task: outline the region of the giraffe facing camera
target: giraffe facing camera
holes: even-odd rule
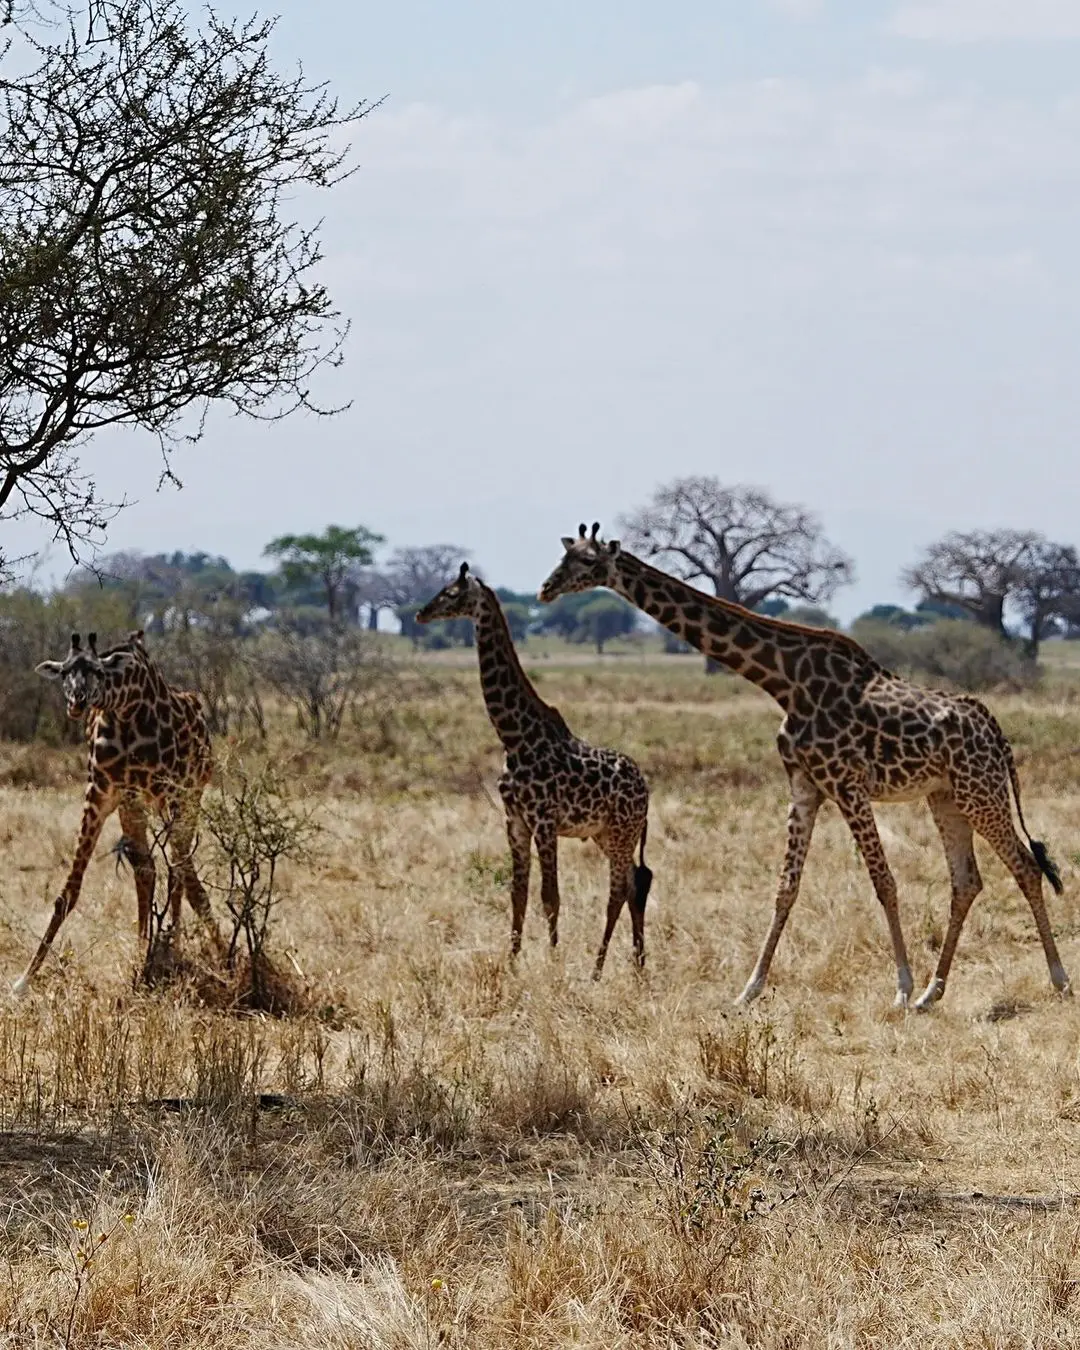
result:
[[[12,987],[16,995],[24,992],[44,960],[59,928],[78,900],[85,872],[109,815],[118,810],[122,832],[121,853],[133,864],[140,938],[149,939],[156,876],[147,836],[148,810],[154,811],[166,823],[171,864],[168,899],[174,941],[178,940],[181,898],[185,894],[222,953],[224,946],[193,863],[195,831],[203,791],[210,779],[212,762],[209,734],[198,694],[171,688],[147,652],[142,630],[134,630],[124,642],[98,653],[96,633],[89,633],[85,649],[78,633],[73,633],[64,661],[43,661],[35,668],[40,677],[61,683],[69,718],[88,718],[89,757],[87,786],[76,854],[47,929],[29,966]]]

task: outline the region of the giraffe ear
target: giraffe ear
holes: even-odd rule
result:
[[[63,674],[64,664],[56,661],[48,660],[40,663],[35,667],[35,672],[44,679],[51,681],[59,680]]]
[[[106,655],[100,659],[101,668],[111,673],[118,673],[136,664],[136,658],[132,652],[121,649]]]
[[[613,558],[618,556],[621,550],[621,544],[619,540],[613,539],[608,542],[608,551]]]
[[[463,561],[459,570],[459,581],[464,581],[468,574],[469,570],[469,565],[467,561]]]
[[[564,548],[564,551],[568,552],[573,548],[575,541],[572,537],[565,536],[561,538],[561,542]]]

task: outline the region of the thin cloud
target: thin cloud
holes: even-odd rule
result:
[[[824,9],[824,0],[765,0],[766,7],[794,19],[803,20],[815,18],[822,14]]]
[[[920,0],[901,6],[888,25],[890,33],[907,38],[940,43],[969,43],[993,41],[1050,41],[1080,39],[1080,3],[1076,0]]]

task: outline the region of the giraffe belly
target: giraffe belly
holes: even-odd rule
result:
[[[604,832],[607,828],[606,820],[591,819],[585,820],[561,820],[557,827],[559,836],[565,838],[590,839]]]
[[[903,802],[919,800],[936,791],[949,790],[949,781],[946,776],[938,774],[929,774],[924,776],[906,777],[899,781],[880,780],[872,785],[870,793],[872,800],[882,802]]]

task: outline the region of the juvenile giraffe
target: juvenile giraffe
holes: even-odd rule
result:
[[[468,618],[474,621],[481,683],[488,715],[506,751],[504,769],[498,784],[505,810],[512,863],[512,955],[519,953],[527,903],[532,843],[535,839],[541,872],[541,895],[553,948],[556,944],[560,901],[557,870],[557,838],[593,839],[609,859],[610,881],[606,923],[594,970],[594,979],[601,975],[610,938],[624,904],[631,910],[634,958],[639,967],[644,963],[644,911],[653,873],[644,863],[649,789],[636,763],[625,754],[591,746],[573,735],[559,711],[542,700],[521,667],[498,597],[479,579],[470,575],[464,562],[457,577],[415,616],[421,624],[441,619]],[[634,865],[634,850],[640,841],[640,860]]]
[[[130,634],[127,641],[98,654],[96,634],[90,633],[84,650],[79,633],[73,633],[65,661],[43,661],[35,669],[45,679],[61,682],[69,718],[78,720],[88,715],[88,780],[76,855],[45,934],[24,974],[14,983],[13,992],[21,994],[40,967],[59,928],[78,900],[84,875],[108,815],[118,809],[125,855],[132,862],[136,887],[140,938],[149,939],[156,873],[147,838],[148,807],[165,821],[171,862],[168,897],[174,938],[178,937],[182,892],[208,927],[218,947],[222,946],[206,894],[194,868],[192,853],[201,795],[211,776],[211,746],[198,694],[172,689],[148,655],[141,630]]]
[[[776,742],[791,784],[787,845],[772,921],[756,965],[737,1002],[747,1003],[761,993],[778,940],[795,900],[817,813],[825,798],[834,800],[853,834],[886,916],[895,956],[898,1006],[906,1005],[913,986],[897,905],[897,890],[876,829],[871,802],[926,798],[948,860],[952,892],[949,922],[933,978],[914,1006],[922,1011],[942,997],[964,919],[983,885],[973,850],[973,830],[983,836],[1010,870],[1031,907],[1055,989],[1068,992],[1069,981],[1058,954],[1042,896],[1042,874],[1060,894],[1061,880],[1043,844],[1032,840],[1022,816],[1019,784],[1011,748],[995,718],[978,699],[917,688],[884,668],[849,636],[765,617],[704,593],[624,552],[617,541],[601,541],[596,523],[588,537],[582,524],[577,538],[563,538],[564,556],[540,589],[539,598],[548,603],[563,593],[605,586],[621,594],[689,644],[769,693],[786,713]],[[1012,825],[1010,786],[1029,847],[1024,846]]]

